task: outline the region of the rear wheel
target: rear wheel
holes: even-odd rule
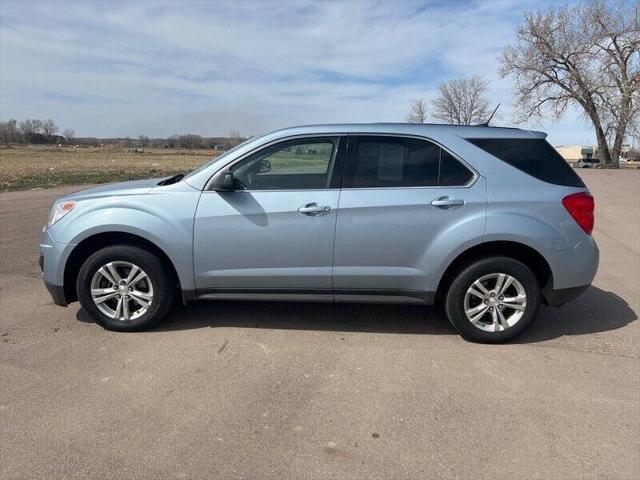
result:
[[[117,245],[104,248],[91,255],[84,263],[80,270],[76,284],[79,301],[86,312],[98,323],[108,329],[120,331],[133,331],[148,328],[160,321],[171,308],[175,295],[175,289],[170,272],[164,262],[154,254],[141,248],[127,245]]]
[[[488,343],[500,343],[513,338],[522,333],[534,319],[540,304],[540,289],[536,276],[526,265],[514,259],[506,257],[488,257],[480,260],[464,268],[454,279],[447,293],[445,307],[449,320],[464,338],[473,341]]]

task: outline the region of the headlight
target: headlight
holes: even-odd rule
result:
[[[49,228],[70,212],[72,211],[75,206],[77,202],[73,201],[65,201],[63,202],[55,203],[51,211],[47,224],[47,228]]]

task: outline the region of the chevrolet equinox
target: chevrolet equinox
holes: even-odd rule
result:
[[[409,124],[346,124],[294,127],[249,140],[185,175],[99,186],[56,200],[42,235],[40,262],[44,281],[55,303],[64,306],[76,300],[94,320],[109,330],[131,331],[150,327],[165,316],[177,298],[185,302],[200,299],[408,303],[425,305],[442,304],[452,325],[468,340],[495,343],[515,337],[531,324],[541,304],[559,305],[580,295],[592,282],[598,266],[598,249],[592,237],[594,201],[581,179],[547,142],[545,133],[511,128]]]

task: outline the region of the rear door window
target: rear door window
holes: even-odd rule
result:
[[[473,177],[473,173],[455,158],[439,146],[429,141],[412,138],[389,136],[352,136],[349,141],[349,161],[345,174],[344,186],[348,188],[418,187],[441,186],[461,186],[467,184]]]
[[[585,186],[580,178],[554,148],[545,139],[521,139],[494,138],[490,139],[466,139],[471,143],[492,155],[514,167],[540,180],[553,184],[572,187],[581,187]]]

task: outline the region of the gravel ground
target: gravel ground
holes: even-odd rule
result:
[[[595,237],[601,249],[601,266],[593,286],[579,299],[558,309],[543,308],[535,325],[515,343],[497,346],[471,344],[458,337],[438,309],[420,307],[266,303],[197,303],[175,310],[168,321],[153,331],[131,334],[107,332],[89,321],[75,303],[64,309],[53,305],[40,280],[37,266],[39,233],[53,199],[75,188],[0,194],[0,427],[0,478],[124,478],[128,479],[239,478],[309,478],[640,479],[640,250],[640,171],[580,171],[597,201]]]

